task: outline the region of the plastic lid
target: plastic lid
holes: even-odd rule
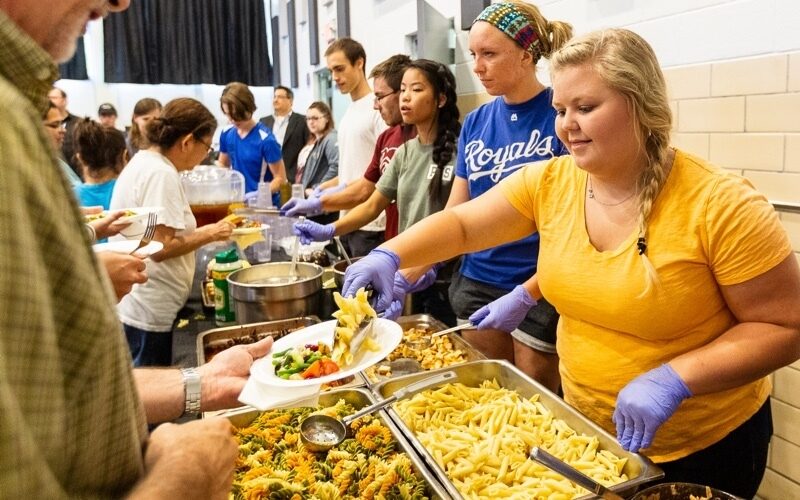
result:
[[[216,262],[220,264],[227,263],[234,263],[238,261],[239,257],[235,248],[233,248],[217,253],[215,257]]]

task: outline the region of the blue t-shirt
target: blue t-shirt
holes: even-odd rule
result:
[[[74,187],[81,206],[102,206],[105,210],[109,209],[114,186],[116,182],[116,178],[100,184],[83,184]]]
[[[456,175],[467,180],[470,199],[480,196],[524,164],[567,154],[567,149],[555,135],[555,111],[552,106],[552,89],[547,88],[529,101],[519,104],[509,105],[500,97],[483,105],[467,115],[459,139],[456,168]],[[535,273],[539,247],[539,237],[536,233],[520,240],[464,256],[460,273],[468,278],[509,291]]]
[[[236,128],[232,126],[223,131],[220,138],[220,152],[225,153],[229,156],[232,168],[242,173],[245,178],[245,192],[257,191],[258,184],[263,162],[274,163],[282,159],[281,148],[272,132],[262,123],[258,122],[243,139],[239,136]],[[269,182],[274,178],[268,166],[265,166],[264,182]]]

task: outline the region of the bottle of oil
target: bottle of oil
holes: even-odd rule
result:
[[[288,181],[284,181],[280,187],[280,206],[282,206],[289,201],[292,195],[292,185]]]

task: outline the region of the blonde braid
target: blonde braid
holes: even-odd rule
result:
[[[639,231],[637,245],[639,253],[642,257],[647,277],[647,286],[644,292],[646,293],[654,286],[660,289],[660,281],[656,270],[646,253],[647,245],[647,221],[651,213],[656,198],[667,178],[668,169],[665,164],[667,157],[667,149],[658,144],[659,139],[649,132],[645,140],[648,163],[642,172],[638,180],[639,194],[639,206],[638,225]]]

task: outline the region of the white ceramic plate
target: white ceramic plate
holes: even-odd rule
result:
[[[101,252],[106,251],[124,254],[129,254],[138,246],[139,240],[119,240],[110,242],[95,244],[93,248],[95,252]],[[141,258],[146,258],[162,250],[163,248],[163,243],[158,241],[152,241],[147,245],[138,250],[135,255]]]
[[[256,233],[260,232],[265,229],[269,227],[268,225],[263,225],[263,224],[259,227],[250,227],[236,228],[232,230],[232,235],[242,235]]]
[[[392,352],[402,340],[403,332],[399,324],[393,321],[381,318],[376,318],[373,325],[373,337],[380,346],[379,351],[370,351],[364,348],[360,350],[354,363],[344,369],[329,375],[322,377],[303,380],[286,380],[276,376],[272,361],[272,353],[281,352],[291,347],[302,347],[308,344],[315,344],[320,341],[332,346],[336,319],[317,324],[294,332],[274,342],[270,353],[264,357],[254,362],[251,368],[251,376],[263,384],[284,387],[300,387],[324,384],[353,375],[382,360]]]
[[[144,233],[149,213],[154,212],[158,214],[164,207],[135,207],[133,208],[124,208],[119,210],[129,211],[134,213],[134,215],[121,217],[117,222],[129,224],[119,232],[124,237],[131,239],[141,239]],[[115,209],[102,212],[105,214]]]

